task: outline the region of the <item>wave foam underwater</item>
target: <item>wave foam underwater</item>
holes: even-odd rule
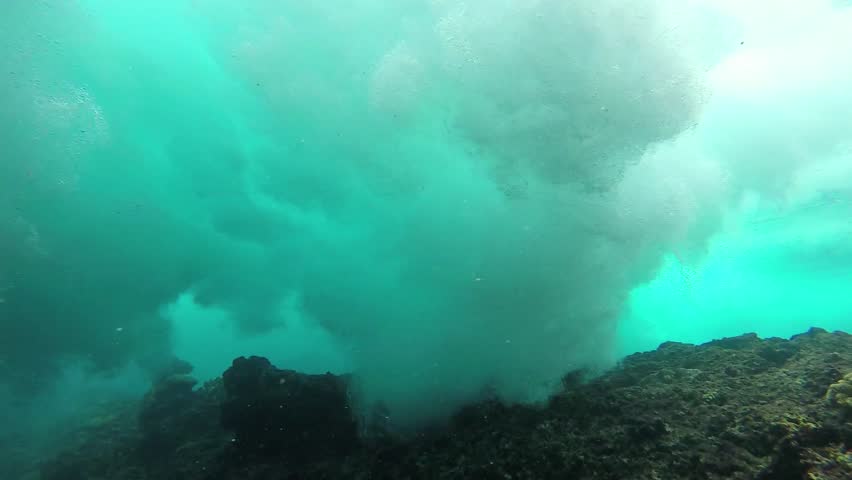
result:
[[[205,372],[206,362],[224,366],[231,358],[213,358],[211,321],[233,324],[237,338],[264,338],[280,366],[355,370],[362,403],[384,402],[400,424],[415,424],[442,416],[488,389],[511,401],[540,400],[571,367],[609,364],[615,359],[617,324],[631,290],[655,278],[668,255],[699,266],[714,235],[731,230],[754,202],[784,212],[831,193],[832,203],[809,239],[837,247],[834,263],[852,260],[838,234],[848,239],[852,126],[852,9],[837,2],[751,1],[652,1],[637,8],[616,0],[575,1],[435,0],[308,2],[199,0],[132,2],[6,1],[0,9],[0,97],[0,250],[0,372],[9,384],[48,382],[66,363],[83,360],[97,370],[116,370],[131,361],[148,365],[166,357],[174,345]],[[786,242],[802,232],[781,232]]]

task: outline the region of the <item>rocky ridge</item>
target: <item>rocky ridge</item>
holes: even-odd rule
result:
[[[694,479],[852,479],[852,335],[815,329],[790,339],[760,339],[753,333],[697,345],[667,342],[654,351],[627,356],[616,368],[592,379],[579,370],[565,375],[563,389],[542,406],[506,405],[494,398],[463,408],[447,424],[404,438],[377,429],[365,437],[363,420],[355,417],[347,399],[347,376],[309,375],[275,368],[261,357],[238,358],[224,376],[193,391],[191,380],[182,373],[164,377],[138,405],[125,405],[83,436],[65,452],[43,464],[43,480],[108,479],[112,480],[317,479]]]

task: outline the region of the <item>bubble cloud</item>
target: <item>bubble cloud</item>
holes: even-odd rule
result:
[[[631,9],[619,1],[355,1],[340,9],[327,2],[155,1],[144,7],[98,0],[80,3],[49,1],[32,4],[12,2],[0,21],[3,43],[0,122],[0,376],[17,389],[37,372],[45,383],[63,362],[82,361],[96,370],[117,370],[131,362],[153,369],[174,350],[209,373],[230,360],[199,354],[205,341],[227,342],[211,325],[226,322],[235,341],[266,350],[282,366],[355,371],[361,404],[385,403],[400,424],[415,424],[446,415],[460,404],[492,391],[510,401],[542,400],[568,369],[614,362],[617,325],[631,291],[656,277],[669,254],[697,265],[751,194],[792,206],[848,178],[850,137],[852,17],[848,8],[831,2],[781,2],[778,19],[798,20],[792,32],[761,13],[761,2],[652,1]]]

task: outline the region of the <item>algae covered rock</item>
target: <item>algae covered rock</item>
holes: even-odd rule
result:
[[[222,434],[217,423],[219,404],[218,399],[208,383],[200,389],[196,389],[197,380],[188,373],[192,371],[192,366],[186,362],[175,359],[163,371],[148,393],[144,397],[139,407],[138,420],[138,429],[140,434],[139,451],[143,457],[152,457],[160,459],[161,463],[173,462],[172,469],[177,469],[180,462],[175,457],[194,457],[186,448],[195,449],[200,442],[215,447],[219,442]]]
[[[826,392],[826,399],[830,404],[839,408],[848,414],[852,414],[852,372],[850,372],[837,382],[831,385]]]
[[[183,368],[173,368],[146,397],[137,431],[133,407],[129,414],[103,416],[92,430],[80,434],[86,439],[42,468],[44,480],[102,479],[261,480],[354,478],[359,479],[451,479],[486,478],[522,480],[576,478],[602,480],[680,479],[689,480],[781,480],[785,479],[846,480],[852,477],[852,335],[814,329],[790,339],[761,339],[749,334],[698,345],[667,343],[655,351],[633,354],[612,370],[595,375],[576,372],[565,376],[562,389],[542,405],[508,404],[490,396],[461,409],[445,424],[432,425],[411,433],[378,429],[379,435],[359,439],[358,432],[370,431],[370,423],[358,426],[349,403],[350,377],[306,374],[278,369],[263,357],[237,358],[221,378],[194,389]],[[155,450],[138,452],[140,436],[160,439]]]
[[[152,451],[169,451],[175,448],[185,431],[186,413],[191,407],[193,403],[193,388],[197,382],[192,376],[181,374],[176,374],[164,378],[152,388],[144,398],[141,405],[138,419],[140,430],[143,436],[143,449]]]

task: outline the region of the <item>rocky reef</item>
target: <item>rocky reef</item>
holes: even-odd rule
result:
[[[852,479],[852,335],[815,329],[790,339],[761,339],[752,334],[713,341],[699,346],[668,342],[654,351],[628,356],[616,368],[593,378],[579,371],[566,374],[563,388],[542,406],[507,405],[494,398],[462,408],[448,423],[411,436],[369,435],[354,413],[348,394],[348,376],[311,375],[275,368],[264,357],[238,358],[222,377],[193,390],[194,381],[183,372],[162,377],[142,402],[114,410],[107,420],[81,434],[67,450],[41,466],[43,480],[108,479],[112,480],[315,479],[704,479]]]

